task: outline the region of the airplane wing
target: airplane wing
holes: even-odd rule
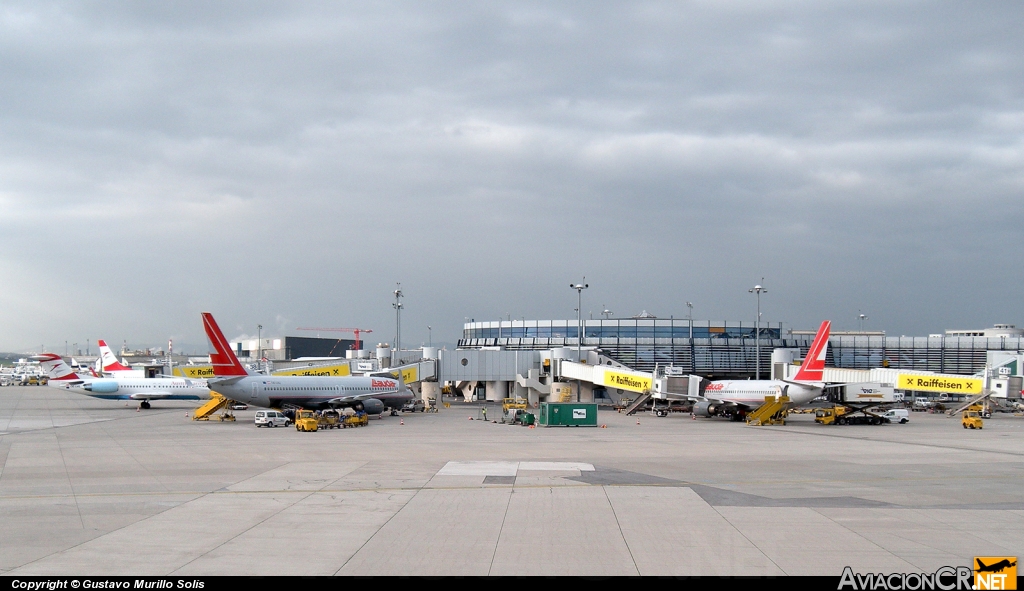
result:
[[[145,393],[135,393],[130,395],[129,398],[133,400],[154,400],[166,398],[172,396],[172,393],[168,392],[149,392]]]
[[[383,395],[399,393],[399,390],[391,390],[393,391],[379,392],[372,392],[350,396],[346,396],[330,399],[326,403],[331,406],[345,406],[369,399],[377,398]]]

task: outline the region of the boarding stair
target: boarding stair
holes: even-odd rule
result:
[[[953,409],[945,411],[947,415],[952,417],[958,415],[973,405],[985,403],[993,393],[990,389],[989,391],[969,399],[968,401]]]
[[[652,392],[643,392],[625,409],[625,414],[628,416],[636,413],[639,408],[647,403],[651,398],[653,394]]]
[[[211,391],[211,396],[209,401],[195,411],[192,420],[198,421],[203,420],[208,421],[217,411],[227,408],[232,401],[226,398],[217,392]],[[229,408],[225,412],[218,416],[219,420],[224,421],[234,421],[235,419]]]
[[[766,396],[763,404],[756,409],[747,414],[746,419],[747,424],[756,426],[765,425],[785,424],[786,410],[791,398],[787,396]]]

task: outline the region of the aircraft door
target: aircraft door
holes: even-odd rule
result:
[[[251,384],[251,400],[255,400],[258,396],[258,384],[254,382],[254,383]]]

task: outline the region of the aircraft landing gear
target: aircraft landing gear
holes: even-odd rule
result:
[[[390,416],[398,416],[399,414],[399,412],[395,409],[393,407],[390,411]]]
[[[140,404],[139,408],[142,409],[147,409],[147,410],[151,408],[151,406],[149,402],[144,400]]]

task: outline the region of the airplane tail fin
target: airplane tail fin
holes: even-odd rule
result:
[[[29,358],[40,363],[40,365],[47,373],[48,380],[56,382],[81,381],[82,377],[70,368],[59,355],[51,353],[43,353]]]
[[[829,320],[824,320],[820,326],[805,358],[800,368],[793,377],[793,381],[821,382],[823,379],[823,368],[824,370],[831,324]]]
[[[206,333],[211,345],[215,349],[216,353],[211,353],[210,357],[215,376],[224,377],[254,375],[248,371],[240,363],[213,317],[211,313],[203,312],[202,316]]]
[[[131,371],[131,368],[126,366],[119,362],[103,339],[98,341],[100,352],[100,371],[104,372],[123,371]]]

